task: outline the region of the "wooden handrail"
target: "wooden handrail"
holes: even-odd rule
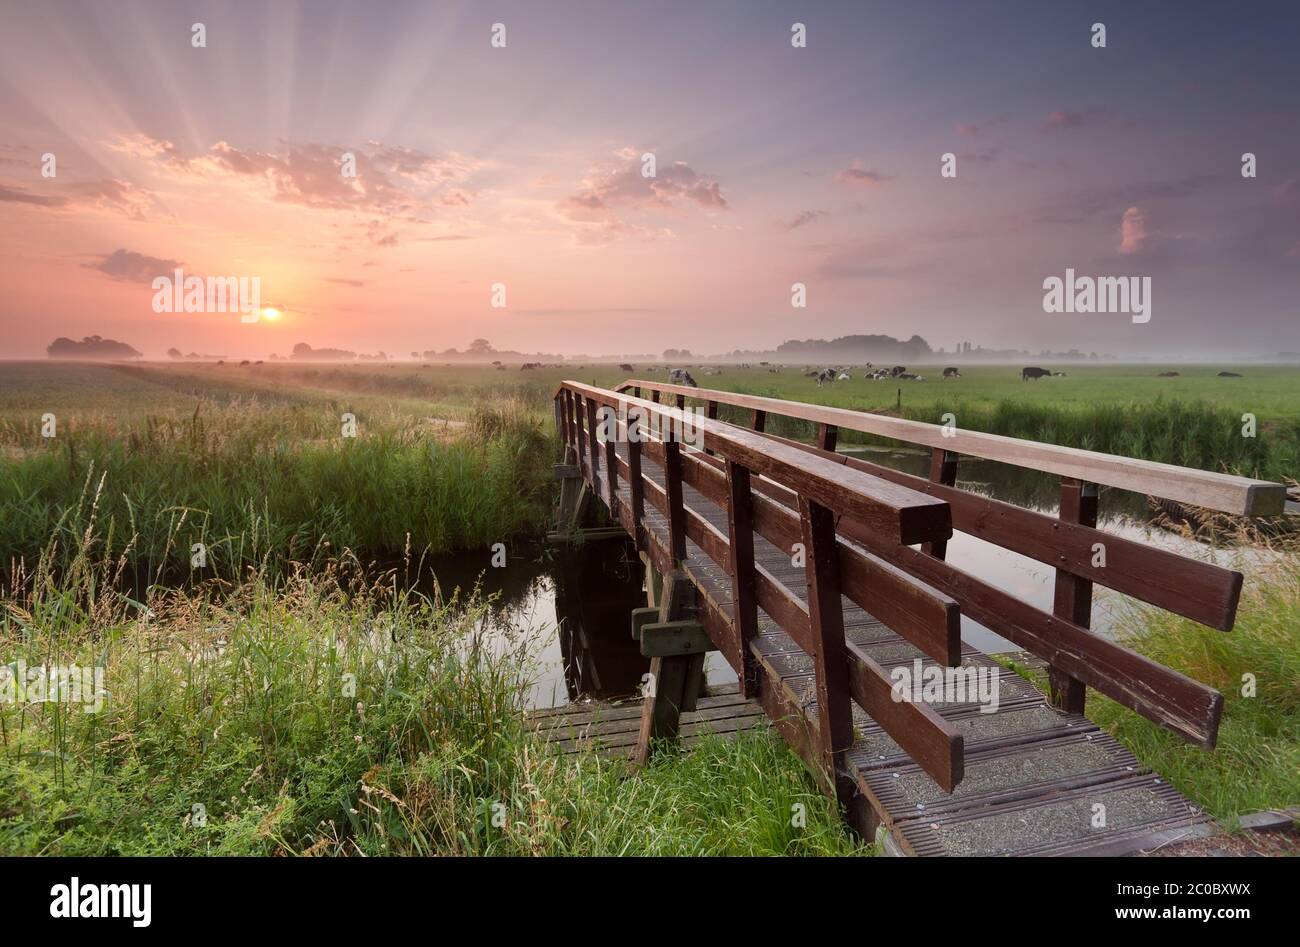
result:
[[[1286,502],[1285,485],[1209,471],[972,431],[947,429],[938,425],[871,414],[854,410],[731,392],[632,379],[624,382],[614,389],[621,392],[631,388],[674,394],[808,421],[823,426],[833,426],[1004,463],[1238,515],[1257,516],[1281,515]]]
[[[613,408],[632,406],[681,426],[689,425],[699,432],[703,447],[783,485],[840,514],[847,515],[879,532],[887,541],[908,544],[951,538],[951,519],[947,503],[865,473],[847,470],[833,461],[804,452],[723,422],[686,417],[684,410],[568,380],[562,385],[588,404],[592,474],[598,469],[595,435],[597,405]]]

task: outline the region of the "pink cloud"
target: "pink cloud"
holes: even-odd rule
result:
[[[1139,253],[1146,248],[1152,238],[1147,228],[1146,220],[1142,211],[1136,207],[1130,207],[1124,212],[1120,226],[1120,241],[1118,249],[1121,254],[1130,255]]]
[[[889,179],[886,175],[863,168],[856,162],[852,167],[840,171],[836,176],[836,180],[847,185],[875,188],[879,186]]]

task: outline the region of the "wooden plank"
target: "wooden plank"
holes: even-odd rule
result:
[[[843,776],[846,771],[843,758],[853,739],[847,655],[843,624],[834,513],[814,501],[800,497],[800,515],[807,554],[807,597],[813,649],[805,649],[813,659],[818,703],[819,750],[822,763],[835,786],[837,799],[846,809],[852,798],[851,786]]]
[[[958,455],[945,449],[933,448],[931,457],[930,474],[929,478],[931,482],[954,487],[956,480]],[[923,551],[940,559],[945,558],[947,545],[946,541],[937,541],[923,545]]]
[[[664,442],[664,461],[665,489],[668,507],[666,514],[669,520],[669,546],[672,557],[679,562],[686,558],[686,522],[682,491],[681,445],[675,441]]]
[[[951,535],[951,524],[947,504],[894,485],[875,477],[844,470],[840,464],[815,455],[810,456],[739,427],[705,419],[694,423],[701,429],[703,447],[743,464],[754,473],[769,477],[831,509],[870,525],[895,542],[907,544],[947,538]],[[617,404],[619,399],[604,390],[574,382],[565,382],[592,402]],[[632,402],[684,427],[686,422],[680,411],[625,397],[625,401]]]
[[[949,502],[955,529],[1011,550],[1219,630],[1232,629],[1244,579],[1241,573],[1079,524],[1070,524],[1044,514],[937,483],[884,466],[838,454],[846,465]],[[1092,565],[1098,543],[1106,551],[1106,566]],[[810,452],[818,449],[781,438],[783,442]]]
[[[718,650],[701,622],[687,619],[673,621],[648,623],[641,626],[641,653],[648,657],[665,657],[695,654]]]
[[[588,442],[590,454],[590,478],[593,490],[598,493],[599,457],[599,448],[597,436],[597,425],[596,414],[598,405],[596,400],[592,398],[586,398],[586,417],[588,428]]]
[[[1059,568],[1056,571],[1053,613],[1083,628],[1089,628],[1091,623],[1092,582]],[[1094,485],[1067,478],[1061,482],[1059,517],[1062,521],[1094,528],[1097,522],[1098,490]],[[1085,687],[1081,682],[1061,669],[1049,665],[1049,702],[1063,712],[1083,714],[1085,705]]]
[[[960,661],[960,608],[952,598],[940,594],[902,571],[863,551],[840,542],[841,583],[848,597],[932,657],[951,666]],[[791,507],[796,502],[794,493],[772,482],[759,480],[752,498],[755,530],[787,556],[793,556],[793,545],[802,541],[801,527],[794,511],[770,498],[778,496]],[[708,464],[717,463],[697,453],[683,456],[686,480],[703,494],[721,505],[726,505],[724,476]]]
[[[1282,484],[1083,450],[958,429],[945,437],[942,426],[844,409],[707,389],[685,389],[678,386],[636,380],[627,382],[655,392],[690,391],[694,396],[711,398],[721,403],[826,424],[924,446],[933,447],[1177,501],[1238,515],[1261,516],[1281,515],[1285,506],[1286,487]]]
[[[876,554],[956,599],[966,615],[1116,701],[1194,743],[1209,748],[1215,744],[1223,697],[1211,688],[1065,620],[1050,615],[938,559],[908,547],[889,546],[871,538],[868,530],[860,536]]]
[[[628,439],[627,481],[629,486],[633,539],[638,550],[644,549],[645,491],[641,460],[641,444],[639,440]]]
[[[727,481],[729,500],[727,504],[729,549],[732,580],[733,618],[737,641],[735,659],[732,663],[738,670],[741,693],[748,697],[754,695],[756,688],[756,669],[749,655],[749,644],[757,635],[757,604],[754,547],[754,523],[749,471],[741,465],[729,461],[727,465]]]
[[[818,447],[823,451],[834,453],[836,448],[838,429],[835,425],[824,423],[818,423]]]
[[[905,752],[947,792],[951,792],[962,778],[964,770],[964,744],[962,735],[932,708],[922,703],[895,700],[892,691],[892,681],[882,668],[859,646],[849,643],[847,649],[849,660],[849,680],[853,698],[894,740]]]
[[[761,565],[755,565],[755,587],[757,603],[790,637],[806,653],[815,649],[807,606]]]

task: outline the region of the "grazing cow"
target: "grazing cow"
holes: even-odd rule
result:
[[[1051,377],[1066,377],[1066,373],[1062,372],[1051,372]]]
[[[670,381],[671,383],[694,387],[699,387],[696,381],[686,369],[673,369],[670,373]]]
[[[626,363],[620,363],[619,368],[621,371],[630,372],[634,371],[634,367],[630,364]]]
[[[1024,367],[1022,370],[1022,381],[1033,379],[1036,380],[1042,377],[1050,377],[1051,373],[1047,370],[1039,367]]]
[[[836,372],[832,369],[827,368],[819,372],[816,376],[816,380],[819,387],[825,384],[830,384],[834,382],[836,378]]]
[[[1238,377],[1242,377],[1242,375],[1238,373],[1227,371],[1220,371],[1217,377],[1222,377],[1226,378],[1231,377],[1235,378]]]
[[[900,380],[911,380],[924,381],[924,377],[914,373],[903,372],[896,376]]]
[[[1159,373],[1157,377],[1165,378],[1174,377],[1179,377],[1180,373],[1176,371],[1168,371]]]
[[[889,370],[890,377],[898,378],[906,372],[906,366],[896,365]]]
[[[961,378],[961,375],[957,367],[947,367],[943,369],[942,376],[943,379],[956,378]]]
[[[841,381],[850,380],[850,375],[846,372],[842,372],[837,376],[837,380]]]

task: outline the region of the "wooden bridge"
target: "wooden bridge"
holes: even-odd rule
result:
[[[633,635],[651,661],[653,691],[643,704],[634,755],[643,761],[659,742],[677,737],[682,713],[696,712],[704,689],[704,651],[717,649],[738,675],[740,697],[755,701],[868,839],[884,827],[895,845],[912,854],[1011,854],[1124,853],[1147,847],[1206,820],[1189,802],[1082,715],[1089,687],[1202,748],[1214,747],[1222,706],[1220,693],[1089,630],[1094,583],[1225,632],[1233,627],[1242,574],[1097,529],[1098,486],[1109,486],[1235,514],[1270,515],[1282,512],[1286,488],[1277,484],[828,407],[634,379],[611,390],[566,381],[555,394],[556,420],[566,450],[561,514],[578,527],[596,504],[632,539],[646,568],[650,606],[632,613]],[[1056,570],[1053,611],[1033,606],[945,560],[954,529],[1036,560]],[[1060,477],[1060,515],[1052,516],[962,490],[955,483],[960,455],[1036,469]],[[839,430],[865,432],[932,449],[929,480],[835,452]],[[960,639],[963,614],[1042,661],[1051,683],[1048,696]],[[897,698],[895,680],[917,669],[949,687],[922,700]],[[774,417],[816,426],[816,447],[766,432]],[[999,688],[995,712],[961,686],[982,676]]]

